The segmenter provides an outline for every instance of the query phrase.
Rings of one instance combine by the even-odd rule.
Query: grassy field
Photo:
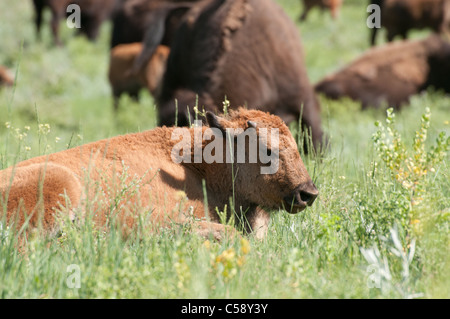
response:
[[[61,237],[47,239],[34,233],[18,252],[16,233],[0,223],[0,297],[5,298],[450,298],[450,274],[449,244],[450,190],[449,156],[445,151],[449,141],[439,133],[450,134],[450,97],[431,90],[412,99],[411,105],[388,117],[385,110],[360,110],[360,105],[349,100],[333,101],[321,98],[323,125],[330,139],[330,147],[321,158],[305,156],[304,161],[321,193],[313,206],[300,214],[292,216],[282,211],[273,213],[268,236],[263,242],[248,238],[215,243],[187,233],[182,226],[160,233],[123,239],[113,226],[108,232],[97,231],[88,224],[66,226]],[[33,25],[31,1],[1,1],[0,6],[0,64],[9,67],[17,75],[15,88],[0,90],[0,170],[21,160],[116,135],[150,129],[156,126],[156,110],[150,95],[143,91],[141,104],[124,97],[117,115],[113,115],[111,94],[106,76],[107,72],[110,23],[104,24],[99,42],[92,44],[82,37],[74,37],[72,30],[62,28],[63,47],[52,47],[49,26],[44,27],[42,41],[36,41]],[[365,1],[346,0],[339,21],[330,20],[329,13],[311,12],[308,21],[299,26],[305,49],[308,72],[313,82],[343,66],[369,47],[369,31],[365,24],[366,12]],[[278,0],[295,20],[300,12],[299,0]],[[424,31],[412,33],[412,37],[424,37]]]

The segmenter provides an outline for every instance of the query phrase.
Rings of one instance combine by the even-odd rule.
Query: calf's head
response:
[[[311,179],[306,169],[299,153],[297,144],[285,123],[277,116],[255,110],[246,110],[241,108],[236,111],[231,111],[226,118],[217,116],[207,111],[207,120],[210,128],[218,128],[229,143],[224,143],[233,155],[231,160],[234,166],[236,192],[243,200],[270,210],[282,208],[291,213],[297,213],[312,205],[318,195],[318,191]]]

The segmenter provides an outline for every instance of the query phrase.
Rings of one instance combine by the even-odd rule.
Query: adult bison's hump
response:
[[[236,105],[251,102],[250,107],[267,107],[272,108],[278,105],[284,105],[300,99],[304,89],[309,87],[309,82],[306,74],[300,37],[295,25],[280,7],[271,0],[254,0],[249,2],[248,12],[240,27],[223,38],[224,52],[221,63],[218,69],[218,78],[213,80],[211,92],[216,103],[222,102],[225,94]]]
[[[272,107],[287,100],[298,100],[304,86],[310,87],[303,61],[303,52],[296,26],[278,5],[270,0],[227,0],[205,2],[204,6],[199,6],[188,14],[177,35],[168,66],[169,81],[173,82],[166,87],[185,87],[199,94],[206,94],[213,100],[215,105],[221,105],[225,95],[235,105],[247,104],[251,107],[267,106]]]

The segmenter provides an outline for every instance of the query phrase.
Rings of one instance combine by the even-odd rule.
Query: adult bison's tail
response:
[[[150,60],[156,49],[160,44],[164,44],[163,40],[166,35],[167,22],[171,15],[178,11],[187,12],[194,4],[190,2],[168,3],[161,3],[158,7],[154,9],[148,17],[148,26],[144,36],[144,47],[139,57],[136,59],[132,69],[132,74],[138,74],[139,72],[144,66]]]

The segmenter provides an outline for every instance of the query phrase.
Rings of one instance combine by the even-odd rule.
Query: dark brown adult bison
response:
[[[381,9],[381,26],[386,28],[387,34],[387,39],[390,43],[395,37],[399,35],[406,39],[409,30],[414,29],[420,29],[429,28],[436,32],[442,33],[450,29],[450,0],[372,0],[368,3],[378,4]],[[378,29],[373,27],[371,35],[371,42],[372,46],[376,44],[376,37]]]
[[[61,210],[73,220],[84,220],[87,205],[96,213],[91,218],[100,227],[104,225],[115,215],[125,231],[130,231],[143,220],[149,218],[153,227],[157,229],[175,224],[189,224],[192,230],[203,236],[211,234],[217,239],[221,239],[229,229],[221,223],[217,210],[224,211],[229,215],[236,214],[236,222],[242,222],[247,232],[261,239],[266,234],[270,217],[268,211],[283,209],[295,214],[312,205],[318,195],[318,191],[311,179],[301,159],[296,142],[288,128],[280,118],[260,111],[240,109],[229,113],[227,117],[219,117],[209,112],[207,116],[209,126],[190,128],[161,127],[148,131],[105,139],[49,155],[32,158],[0,172],[0,218],[20,229],[26,219],[33,228],[40,223],[49,234],[57,231],[56,212]],[[261,170],[267,166],[265,161],[253,161],[245,154],[244,161],[235,160],[228,161],[224,150],[229,149],[228,137],[222,133],[231,129],[238,140],[243,136],[251,136],[272,153],[270,157],[278,166],[268,174],[261,174]],[[176,161],[178,153],[174,150],[179,146],[187,152],[183,155],[196,160]],[[211,154],[211,144],[220,156],[211,161],[205,159],[207,154]],[[279,139],[266,139],[268,130],[277,130]],[[230,197],[234,199],[235,213],[230,208]],[[198,146],[203,157],[198,161],[196,155]],[[247,148],[237,146],[237,151],[247,152]],[[200,138],[197,143],[190,143],[196,140],[199,132]]]
[[[382,46],[373,48],[369,50],[356,60],[347,66],[316,84],[315,90],[333,99],[348,97],[361,102],[363,107],[373,106],[378,107],[384,103],[397,108],[409,101],[410,96],[418,93],[430,86],[450,93],[450,43],[438,35],[432,35],[425,39],[413,41],[409,40],[395,42]]]
[[[52,14],[51,23],[51,28],[54,42],[59,45],[61,44],[59,33],[60,22],[67,16],[67,7],[71,4],[75,4],[80,6],[81,14],[81,27],[78,31],[83,34],[84,34],[93,42],[98,36],[101,24],[113,15],[118,0],[33,0],[35,11],[35,20],[36,30],[39,38],[42,22],[43,12],[45,8],[49,8]]]
[[[342,5],[343,0],[302,0],[303,4],[303,11],[299,18],[300,21],[305,21],[309,12],[312,8],[317,7],[321,9],[322,11],[326,9],[330,10],[332,18],[335,19],[338,17],[340,8]]]
[[[111,49],[117,45],[124,44],[142,42],[148,28],[156,27],[160,23],[164,22],[164,34],[160,44],[169,46],[174,32],[178,26],[182,17],[192,5],[192,3],[199,0],[187,0],[183,1],[177,0],[118,0],[117,10],[112,20],[113,24],[111,39]]]
[[[287,123],[301,121],[305,129],[312,131],[312,140],[315,146],[319,145],[322,139],[322,134],[319,102],[309,81],[304,62],[303,50],[297,28],[281,8],[273,0],[205,0],[195,5],[185,16],[173,40],[162,87],[161,93],[157,98],[159,125],[188,125],[194,114],[193,108],[198,100],[199,108],[216,112],[221,110],[225,97],[229,101],[232,108],[243,105],[267,111],[279,116]],[[147,61],[148,57],[157,45],[161,29],[148,29],[146,45],[141,61]]]
[[[111,39],[111,55],[109,77],[114,97],[114,110],[118,110],[118,99],[123,92],[138,100],[138,93],[142,87],[148,88],[151,94],[155,97],[156,91],[160,89],[161,78],[166,66],[167,54],[175,32],[183,16],[191,7],[194,1],[160,0],[120,0],[113,21],[113,29]],[[157,54],[145,56],[149,59],[140,61],[141,68],[133,68],[134,60],[139,56],[142,49],[138,43],[142,42],[148,28],[153,29],[159,29],[158,45]],[[152,33],[152,37],[158,36]]]

